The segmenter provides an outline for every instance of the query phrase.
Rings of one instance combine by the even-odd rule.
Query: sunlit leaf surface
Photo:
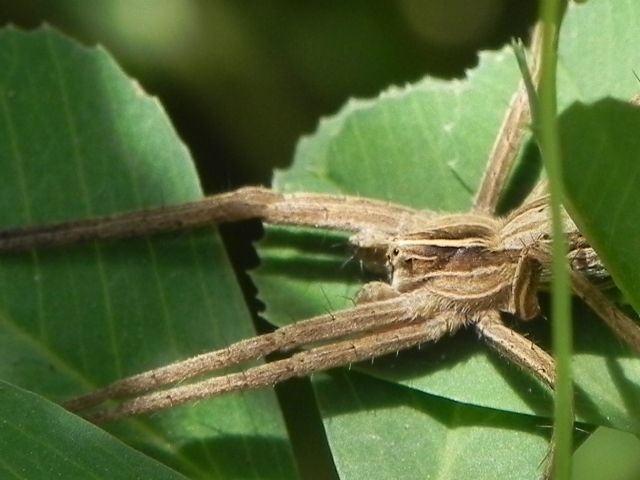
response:
[[[130,374],[205,351],[254,334],[250,318],[216,233],[209,230],[154,238],[17,255],[5,255],[0,258],[0,378],[59,401]],[[175,134],[158,102],[144,94],[138,85],[127,78],[103,50],[82,47],[47,29],[28,34],[10,29],[0,34],[0,224],[4,227],[56,221],[197,199],[203,196],[188,152]],[[272,391],[262,391],[252,395],[228,397],[114,425],[110,429],[126,442],[193,478],[287,478],[295,475],[289,444]],[[4,456],[23,447],[10,440],[15,432],[0,428]],[[35,397],[29,395],[23,406],[28,409]],[[51,456],[52,469],[62,468]]]

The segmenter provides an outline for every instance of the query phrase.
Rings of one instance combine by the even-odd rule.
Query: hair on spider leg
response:
[[[350,301],[350,302],[353,308],[354,307],[357,305],[357,295],[355,296],[341,296],[341,298],[345,298]]]
[[[321,286],[320,285],[320,290],[326,303],[325,308],[325,313],[330,316],[331,320],[335,320],[335,316],[333,312],[336,310],[333,307],[325,289]]]

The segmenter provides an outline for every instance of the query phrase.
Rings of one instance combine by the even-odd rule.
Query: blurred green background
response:
[[[248,184],[269,184],[273,168],[284,168],[290,163],[298,137],[313,131],[320,117],[332,114],[351,97],[372,97],[388,87],[414,81],[427,74],[444,78],[460,77],[477,63],[477,51],[500,48],[513,37],[525,37],[536,16],[536,1],[488,0],[303,1],[295,0],[0,0],[0,22],[33,29],[45,21],[88,45],[102,44],[145,89],[160,98],[175,126],[194,156],[206,191],[210,193]],[[597,435],[601,446],[586,443],[575,458],[580,459],[575,478],[635,478],[632,470],[616,476],[611,467],[624,461],[603,462],[602,445],[623,458],[626,445],[639,440],[608,431]],[[312,438],[308,431],[313,425],[320,430],[319,418],[311,421],[314,411],[300,412],[305,395],[311,395],[299,381],[280,390],[283,403],[294,403],[296,412],[287,415],[293,437],[305,435],[305,453],[315,457],[301,470],[317,468],[319,457],[328,456],[321,434]],[[253,296],[251,284],[242,272],[257,262],[249,241],[259,235],[260,227],[256,223],[223,228],[232,256],[249,299]],[[607,467],[599,474],[597,466]]]
[[[502,0],[450,1],[401,0],[373,2],[369,0],[336,1],[262,0],[0,0],[0,22],[32,28],[46,21],[87,44],[103,44],[132,76],[139,80],[146,90],[160,97],[179,132],[195,156],[207,192],[223,190],[242,184],[268,183],[273,167],[285,167],[291,160],[297,138],[314,130],[320,116],[333,114],[349,97],[371,97],[392,84],[411,82],[428,73],[447,78],[464,76],[464,70],[475,66],[479,49],[498,48],[512,37],[525,35],[535,16],[535,2]]]

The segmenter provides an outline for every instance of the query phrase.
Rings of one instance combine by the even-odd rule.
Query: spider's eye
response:
[[[392,252],[394,256],[400,255],[399,254],[400,252],[398,248],[394,248]]]

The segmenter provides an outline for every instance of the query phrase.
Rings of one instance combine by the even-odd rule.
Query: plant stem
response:
[[[554,415],[554,429],[556,453],[554,468],[554,479],[559,480],[569,480],[571,475],[573,419],[573,391],[571,366],[572,332],[570,305],[569,277],[566,261],[566,243],[563,230],[562,214],[563,188],[560,143],[557,121],[556,84],[557,50],[559,29],[562,8],[561,0],[543,0],[542,5],[543,36],[540,86],[538,98],[538,135],[544,163],[548,174],[551,203],[553,245],[552,318],[553,349],[556,362],[556,381]]]

